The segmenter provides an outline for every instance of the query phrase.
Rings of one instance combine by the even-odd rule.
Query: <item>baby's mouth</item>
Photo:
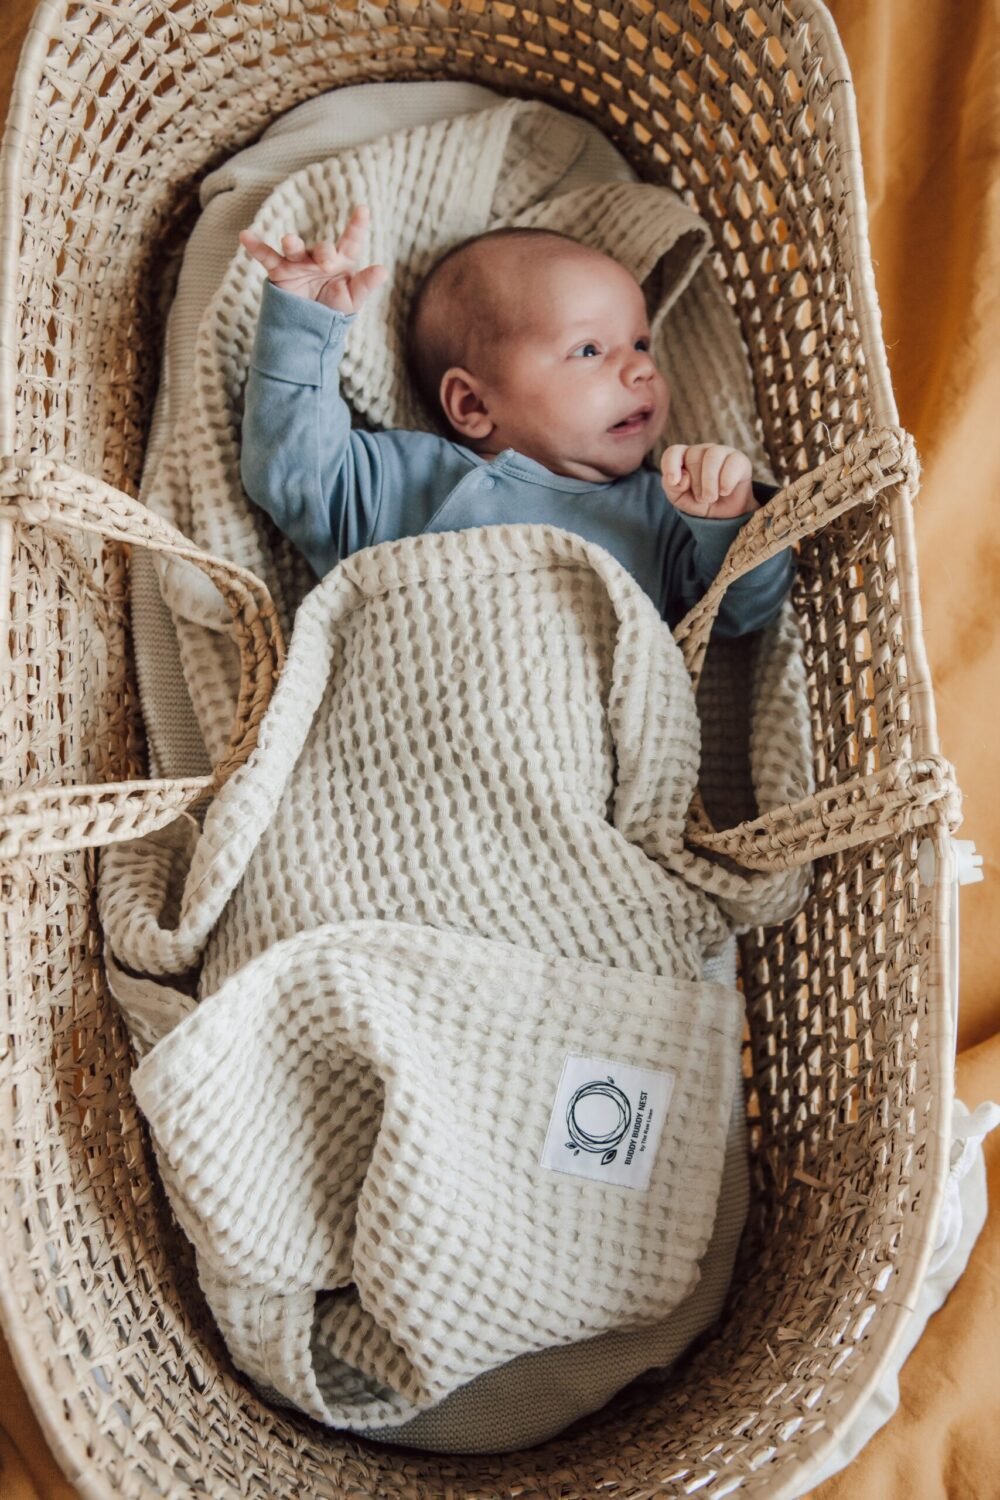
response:
[[[642,428],[652,415],[653,407],[649,405],[644,405],[608,429],[612,433],[623,435],[629,435],[638,431]]]

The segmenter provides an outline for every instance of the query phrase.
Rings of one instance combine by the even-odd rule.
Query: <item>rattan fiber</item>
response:
[[[842,49],[823,6],[714,0],[506,3],[191,3],[49,0],[38,8],[18,72],[2,157],[4,242],[0,294],[0,598],[3,602],[3,945],[6,1013],[0,1079],[0,1303],[14,1354],[56,1454],[83,1496],[531,1496],[788,1495],[867,1392],[900,1329],[930,1247],[946,1162],[954,1018],[947,982],[949,843],[959,801],[950,768],[940,759],[920,627],[910,509],[918,475],[911,441],[897,427],[869,261],[853,99]],[[220,560],[200,559],[225,585],[244,650],[244,693],[230,753],[208,781],[145,783],[141,725],[128,665],[128,548],[186,546],[134,503],[170,290],[202,175],[295,102],[346,82],[461,77],[558,104],[596,120],[644,177],[676,188],[713,226],[716,268],[738,310],[750,354],[764,440],[784,489],[730,563],[746,567],[782,538],[800,542],[797,603],[807,647],[818,796],[728,835],[698,823],[692,834],[766,866],[817,858],[810,901],[795,923],[748,938],[741,954],[751,1036],[745,1060],[756,1197],[724,1328],[666,1388],[632,1390],[577,1430],[533,1451],[494,1459],[440,1459],[347,1440],[265,1406],[233,1376],[197,1295],[183,1241],[168,1218],[129,1088],[130,1050],[103,981],[93,907],[94,847],[166,821],[210,792],[250,749],[282,652],[267,598]],[[690,665],[698,671],[711,605],[681,629]],[[938,846],[938,884],[921,887],[915,853],[923,836]]]

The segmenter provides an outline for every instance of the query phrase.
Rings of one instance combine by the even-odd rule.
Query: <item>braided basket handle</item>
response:
[[[196,564],[220,590],[232,614],[241,660],[241,681],[235,717],[227,749],[209,776],[136,780],[105,784],[38,787],[0,795],[0,858],[75,851],[136,838],[172,821],[179,813],[216,792],[250,754],[256,744],[258,728],[283,665],[284,648],[276,612],[267,587],[250,571],[200,550],[176,528],[127,494],[60,461],[23,462],[0,460],[0,520],[52,530],[84,531],[111,540],[151,549]]]
[[[710,634],[723,597],[730,584],[787,548],[859,505],[872,504],[883,490],[897,486],[916,487],[919,470],[913,438],[899,427],[885,427],[859,436],[839,453],[773,495],[737,533],[720,570],[703,596],[675,628],[674,636],[680,646],[695,688],[699,683]]]
[[[697,792],[688,815],[685,842],[727,856],[746,868],[779,871],[810,862],[819,857],[944,819],[952,829],[960,823],[960,794],[950,763],[934,755],[918,761],[898,761],[876,773],[857,777],[757,818],[716,832]],[[913,437],[900,427],[885,426],[862,433],[839,453],[775,494],[739,531],[719,572],[704,596],[680,623],[674,632],[697,690],[713,623],[727,587],[763,562],[857,506],[873,504],[881,492],[898,488],[916,490],[919,468]]]
[[[0,520],[59,529],[80,530],[181,558],[198,566],[221,591],[232,613],[241,657],[240,692],[229,746],[211,776],[30,789],[0,796],[0,857],[67,852],[135,838],[171,822],[180,812],[217,791],[250,753],[285,656],[279,624],[268,590],[251,572],[196,548],[180,531],[124,493],[57,460],[23,464],[10,459],[0,462]],[[871,776],[861,776],[759,818],[720,832],[713,828],[697,795],[690,811],[686,841],[728,856],[747,868],[781,870],[895,832],[946,819],[951,827],[958,826],[960,797],[951,766],[938,756],[915,762],[899,762]],[[722,594],[732,581],[857,505],[871,503],[884,489],[916,485],[917,463],[912,437],[900,428],[886,427],[864,434],[824,464],[779,492],[740,530],[715,581],[674,632],[696,687]]]

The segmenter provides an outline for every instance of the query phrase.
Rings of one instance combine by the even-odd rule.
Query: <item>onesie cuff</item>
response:
[[[718,571],[737,533],[752,517],[755,512],[748,512],[738,517],[726,518],[699,517],[680,512],[694,535],[700,553],[710,564],[714,575]],[[752,485],[753,496],[758,505],[763,505],[778,492],[779,486],[762,481],[753,480]]]
[[[358,313],[347,314],[283,290],[266,279],[264,285],[251,365],[257,372],[295,384],[321,386],[324,354],[339,353],[345,341],[347,328]]]
[[[684,521],[693,533],[699,553],[709,566],[713,576],[718,572],[736,534],[751,518],[752,512],[737,517],[727,518],[698,517],[680,512]]]

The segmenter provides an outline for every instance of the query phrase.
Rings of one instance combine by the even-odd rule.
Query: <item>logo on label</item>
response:
[[[600,1059],[570,1055],[565,1059],[539,1164],[554,1171],[641,1190],[647,1189],[674,1083],[674,1073]]]
[[[570,1101],[566,1116],[568,1130],[571,1138],[565,1145],[577,1155],[581,1150],[602,1154],[602,1164],[608,1164],[616,1158],[618,1145],[627,1133],[632,1120],[631,1104],[622,1090],[615,1085],[613,1078],[609,1076],[605,1082],[592,1081],[577,1089]],[[609,1128],[603,1129],[613,1115],[613,1122]]]

